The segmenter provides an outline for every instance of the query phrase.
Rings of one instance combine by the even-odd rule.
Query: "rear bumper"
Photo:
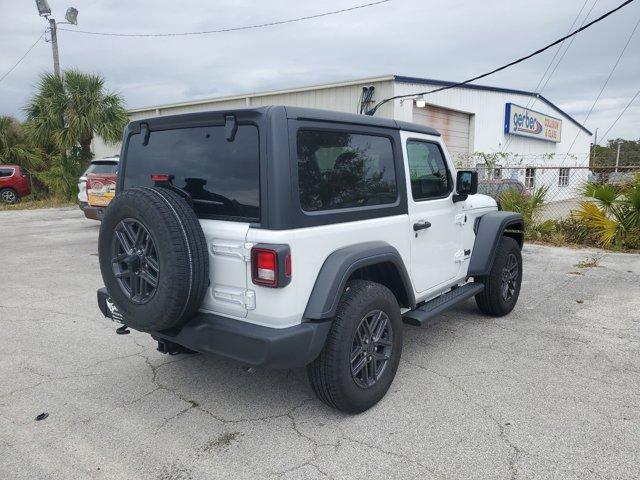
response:
[[[94,207],[90,205],[86,204],[83,209],[82,203],[80,207],[82,209],[86,218],[96,220],[101,222],[104,216],[105,208],[103,207]]]
[[[331,324],[329,320],[304,322],[296,326],[280,329],[266,327],[213,314],[200,313],[195,316],[177,332],[149,332],[154,337],[167,340],[204,354],[211,354],[223,356],[253,367],[288,368],[302,367],[313,361],[320,353],[325,343]],[[105,288],[100,288],[97,293],[99,307],[105,317],[110,317],[106,304],[108,294]]]

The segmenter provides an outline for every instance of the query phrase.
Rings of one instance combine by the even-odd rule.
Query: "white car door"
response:
[[[432,292],[448,286],[458,278],[464,254],[462,228],[456,223],[459,206],[453,202],[454,184],[454,170],[448,162],[437,137],[409,132],[401,132],[407,176],[409,226],[411,239],[411,275],[415,289],[419,296],[424,298]]]

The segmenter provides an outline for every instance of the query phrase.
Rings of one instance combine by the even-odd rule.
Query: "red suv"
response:
[[[28,177],[25,171],[18,165],[0,165],[0,201],[4,203],[16,203],[23,197],[29,195],[31,191]]]

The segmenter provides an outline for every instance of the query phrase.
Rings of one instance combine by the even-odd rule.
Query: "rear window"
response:
[[[124,175],[124,188],[153,185],[150,174],[173,174],[173,185],[189,192],[193,198],[195,212],[199,217],[249,221],[256,221],[260,219],[259,200],[259,139],[257,126],[249,125],[240,125],[233,141],[227,141],[224,126],[195,127],[151,132],[147,146],[142,144],[143,137],[140,133],[132,135],[129,140]]]
[[[337,132],[302,130],[297,135],[298,170],[300,203],[303,210],[308,211],[330,210],[353,207],[362,207],[394,203],[397,198],[397,191],[392,144],[389,138],[381,136],[367,135],[345,132]]]
[[[117,174],[118,164],[114,162],[93,162],[89,167],[85,173],[85,176],[89,174],[112,174],[110,173]]]
[[[14,171],[14,169],[12,168],[0,168],[0,177],[9,177],[13,175]]]

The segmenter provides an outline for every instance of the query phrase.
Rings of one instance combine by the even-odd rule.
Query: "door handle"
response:
[[[423,222],[418,222],[413,224],[413,228],[414,232],[416,232],[420,230],[426,229],[430,227],[431,227],[431,223],[428,221],[421,221]]]

